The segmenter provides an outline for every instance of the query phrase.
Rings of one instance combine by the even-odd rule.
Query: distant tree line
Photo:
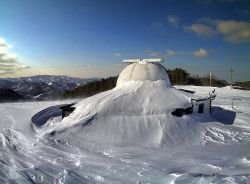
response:
[[[72,91],[68,91],[62,96],[68,98],[84,97],[88,97],[96,94],[101,92],[109,90],[115,87],[118,76],[112,76],[114,77],[110,77],[103,79],[91,82],[84,85],[79,86],[73,90]],[[191,76],[189,72],[180,68],[177,68],[173,69],[165,69],[168,74],[170,81],[172,85],[190,85],[205,86],[209,86],[210,84],[210,80],[209,75],[201,77],[197,75],[195,75]],[[228,83],[224,80],[220,80],[218,79],[214,76],[212,76],[212,86],[221,87],[226,86]]]
[[[238,81],[234,83],[234,88],[244,90],[250,90],[250,81],[242,81],[240,82]]]
[[[118,77],[116,76],[112,76],[114,77],[108,77],[108,78],[95,81],[88,83],[84,85],[79,86],[73,90],[72,91],[68,91],[65,93],[64,93],[63,97],[71,98],[80,97],[88,97],[96,94],[101,92],[109,90],[115,87],[116,86],[116,82]]]
[[[173,85],[190,85],[205,86],[209,86],[210,84],[210,76],[208,75],[204,76],[194,75],[191,76],[189,72],[180,68],[177,68],[173,69],[166,69],[167,72],[171,83]],[[220,80],[215,76],[213,74],[211,84],[212,82],[212,86],[219,87],[223,87],[227,85],[227,81],[223,80]]]

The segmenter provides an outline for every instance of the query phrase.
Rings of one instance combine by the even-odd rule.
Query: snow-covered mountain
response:
[[[28,100],[39,99],[52,99],[58,97],[67,91],[72,90],[81,85],[91,82],[95,80],[99,80],[99,78],[77,78],[66,76],[60,76],[42,75],[38,75],[36,76],[29,77],[13,78],[6,78],[0,79],[0,89],[8,89],[12,90],[17,93],[25,99]]]

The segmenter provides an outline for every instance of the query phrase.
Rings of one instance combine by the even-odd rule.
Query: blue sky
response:
[[[228,80],[230,67],[234,69],[234,80],[250,80],[250,5],[249,0],[204,0],[187,1],[181,0],[177,1],[171,0],[99,0],[41,0],[0,0],[0,77],[15,77],[42,74],[65,75],[85,77],[117,75],[123,67],[122,58],[146,58],[165,57],[164,65],[168,68],[180,67],[187,70],[193,74],[206,75],[210,72],[220,78]]]

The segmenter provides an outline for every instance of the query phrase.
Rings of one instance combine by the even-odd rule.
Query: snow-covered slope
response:
[[[204,114],[193,114],[176,117],[171,115],[171,111],[178,106],[189,107],[191,95],[185,93],[172,88],[168,88],[161,81],[151,82],[135,82],[131,81],[114,89],[83,100],[75,104],[76,110],[58,125],[58,121],[52,121],[50,125],[44,128],[37,134],[32,131],[29,120],[35,113],[46,107],[59,104],[70,103],[65,101],[57,102],[0,104],[1,125],[0,144],[0,180],[2,184],[14,181],[21,183],[246,183],[250,181],[250,95],[249,91],[232,90],[225,88],[216,88],[217,97],[213,105],[212,116]],[[176,86],[176,88],[183,88],[196,91],[196,95],[205,95],[214,89],[210,87]],[[234,98],[234,108],[231,107]]]

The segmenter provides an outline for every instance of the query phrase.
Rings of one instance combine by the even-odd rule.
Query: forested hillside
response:
[[[105,79],[103,79],[96,81],[91,82],[85,85],[78,86],[78,87],[71,91],[66,91],[68,92],[64,93],[63,97],[71,98],[80,97],[88,97],[96,94],[101,92],[109,90],[115,87],[116,86],[117,76],[113,76],[115,77],[109,77]]]

